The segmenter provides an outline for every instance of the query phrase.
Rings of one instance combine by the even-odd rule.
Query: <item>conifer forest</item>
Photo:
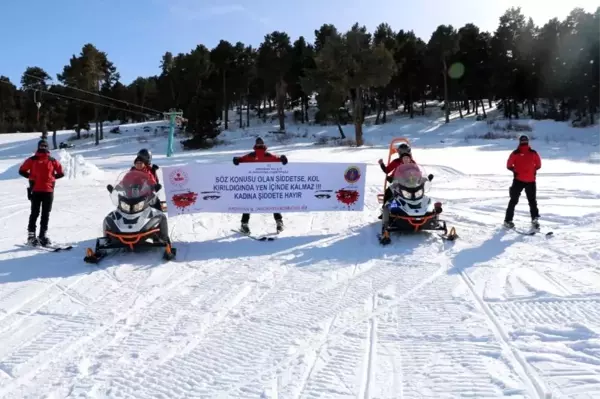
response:
[[[359,147],[363,142],[362,126],[366,115],[376,115],[375,124],[387,123],[389,112],[399,112],[414,117],[424,112],[426,101],[439,100],[449,124],[449,111],[459,111],[463,114],[477,113],[479,118],[486,118],[483,102],[497,102],[507,118],[553,119],[558,121],[585,120],[592,124],[599,105],[600,6],[593,14],[576,8],[563,20],[553,19],[538,27],[518,8],[511,8],[501,15],[495,32],[484,32],[472,23],[461,27],[441,25],[427,38],[418,38],[413,32],[382,23],[371,33],[357,22],[345,33],[329,23],[314,30],[314,37],[293,38],[281,30],[268,33],[257,47],[240,42],[234,43],[222,40],[212,49],[200,43],[188,53],[173,54],[167,51],[157,63],[160,67],[158,76],[139,77],[127,85],[121,82],[118,68],[106,53],[89,42],[67,61],[61,72],[53,77],[44,70],[43,59],[38,65],[24,66],[21,82],[12,82],[0,73],[0,133],[75,129],[76,133],[96,128],[96,143],[104,137],[103,121],[144,121],[163,118],[162,113],[172,109],[181,110],[186,120],[185,130],[196,137],[213,137],[233,123],[240,128],[251,126],[256,117],[269,118],[284,132],[288,123],[337,124],[343,137],[342,125],[349,125]]]

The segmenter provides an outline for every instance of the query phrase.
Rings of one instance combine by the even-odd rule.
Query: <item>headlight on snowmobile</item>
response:
[[[119,206],[124,212],[128,212],[130,211],[130,207],[127,203],[123,201],[119,201]]]
[[[411,199],[412,198],[412,194],[409,192],[405,190],[401,190],[401,193],[403,197],[407,199]]]
[[[423,189],[421,189],[419,190],[414,193],[414,197],[415,199],[419,199],[423,196],[424,192]]]
[[[137,213],[143,210],[145,203],[145,201],[141,201],[131,207],[133,208],[131,209],[132,213]]]

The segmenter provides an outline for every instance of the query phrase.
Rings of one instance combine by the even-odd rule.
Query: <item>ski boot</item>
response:
[[[240,231],[244,234],[251,234],[250,230],[248,226],[248,223],[242,223],[240,229]]]
[[[536,218],[532,218],[532,230],[538,231],[539,230],[540,230],[539,218],[537,216]]]
[[[32,246],[36,246],[39,244],[38,240],[35,236],[35,232],[29,232],[28,235],[27,241],[27,245]]]
[[[515,224],[511,221],[504,221],[504,225],[503,223],[504,228],[509,229],[513,229],[515,226]]]
[[[165,249],[163,255],[163,259],[167,261],[175,260],[177,252],[176,248],[172,247],[171,243],[170,241],[166,243]]]
[[[46,247],[52,245],[52,241],[44,234],[40,234],[39,238],[38,236],[38,241],[41,246]]]
[[[379,241],[381,245],[387,245],[391,243],[390,233],[386,227],[382,227],[382,232],[379,237]]]
[[[277,233],[281,233],[284,229],[284,225],[282,220],[278,220],[277,219],[276,224]]]

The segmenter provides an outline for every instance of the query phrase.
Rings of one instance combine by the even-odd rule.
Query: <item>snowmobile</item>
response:
[[[152,206],[158,199],[155,192],[161,189],[160,184],[154,184],[146,173],[138,170],[131,170],[121,174],[116,185],[108,185],[107,189],[116,208],[105,217],[103,224],[104,236],[97,239],[95,249],[87,248],[84,260],[87,263],[97,263],[112,250],[119,250],[123,249],[133,251],[143,248],[156,247],[164,247],[164,260],[173,260],[176,255],[176,248],[173,248],[169,237],[167,217],[163,212]]]
[[[392,176],[386,176],[384,183],[384,193],[389,183],[393,198],[384,204],[385,194],[378,194],[378,202],[383,205],[382,232],[379,237],[380,243],[384,245],[391,243],[390,232],[398,232],[443,231],[442,238],[453,242],[458,236],[454,227],[449,230],[445,221],[439,217],[443,210],[441,202],[435,202],[425,194],[429,190],[433,175],[427,175],[424,168],[416,164],[404,164],[397,167]],[[406,138],[396,138],[390,143],[388,161],[389,165],[393,155],[397,152],[397,145],[402,142],[411,145]]]

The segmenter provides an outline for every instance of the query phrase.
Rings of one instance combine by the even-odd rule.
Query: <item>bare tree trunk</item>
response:
[[[379,123],[382,110],[381,103],[381,99],[379,99],[376,103],[377,111],[375,123],[375,125],[378,125]]]
[[[363,108],[362,93],[362,89],[357,88],[355,94],[353,115],[355,130],[355,139],[357,147],[364,145],[363,136],[362,124],[363,118]]]
[[[308,108],[309,110],[309,103],[308,96],[305,95],[303,98],[305,114],[305,119],[308,124],[310,122],[309,117]]]
[[[239,101],[239,128],[242,129],[243,127],[243,96],[240,92]]]
[[[94,108],[94,112],[95,128],[95,145],[99,145],[99,127],[98,120],[99,112],[97,104]]]
[[[447,66],[445,57],[444,56],[442,60],[443,64],[443,68],[444,88],[445,114],[445,122],[448,123],[450,122],[449,116],[450,114],[449,91],[447,79]]]
[[[228,115],[229,107],[226,88],[227,90],[226,83],[226,71],[227,70],[223,69],[223,86],[222,90],[223,96],[223,103],[224,127],[226,131],[228,128]]]
[[[285,95],[287,91],[287,84],[281,77],[276,85],[276,92],[277,110],[279,121],[279,126],[280,124],[279,131],[285,131]]]
[[[58,147],[57,142],[57,130],[55,127],[53,130],[52,140],[53,142],[53,148],[55,151]]]
[[[250,108],[251,104],[250,99],[249,89],[247,86],[246,103],[246,127],[248,128],[250,125]]]

